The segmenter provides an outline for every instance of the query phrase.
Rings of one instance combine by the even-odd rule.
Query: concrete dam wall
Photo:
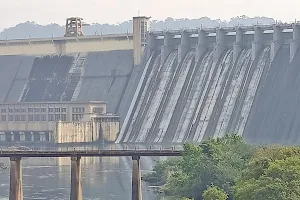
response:
[[[149,60],[145,63],[143,72],[125,119],[117,142],[175,143],[190,142],[198,143],[210,137],[219,137],[227,133],[235,133],[243,136],[250,143],[268,143],[299,144],[300,140],[299,130],[300,118],[299,106],[300,82],[300,54],[298,49],[300,41],[300,25],[294,24],[292,25],[282,25],[209,29],[161,32],[155,32],[149,33],[145,57]]]
[[[135,70],[133,62],[133,50],[117,50],[115,51],[110,51],[83,53],[78,53],[63,55],[24,56],[0,56],[0,103],[29,102],[85,101],[107,101],[107,112],[118,113],[118,109],[124,107],[121,100],[129,83],[131,75]]]

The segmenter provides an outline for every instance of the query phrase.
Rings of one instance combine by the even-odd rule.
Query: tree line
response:
[[[240,136],[234,135],[227,135],[221,138],[211,139],[199,145],[189,144],[185,144],[183,156],[179,158],[174,158],[163,161],[159,161],[154,167],[153,172],[145,175],[142,179],[152,185],[159,186],[163,194],[171,199],[216,200],[293,200],[300,199],[300,147],[287,147],[278,145],[272,146],[252,146],[246,143]]]

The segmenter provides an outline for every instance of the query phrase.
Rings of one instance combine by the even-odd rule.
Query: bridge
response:
[[[15,151],[9,150],[0,150],[0,157],[10,157],[10,185],[9,200],[23,200],[22,174],[21,159],[25,157],[69,157],[71,158],[71,183],[70,200],[82,200],[82,188],[81,165],[80,161],[81,157],[121,157],[125,156],[127,157],[131,156],[133,161],[132,170],[132,200],[142,200],[141,176],[140,161],[140,157],[145,156],[182,156],[183,151],[173,148],[170,150],[163,150],[165,149],[155,150],[148,149],[142,150],[99,150],[77,150],[75,149],[63,151],[51,150],[23,151],[19,150]]]

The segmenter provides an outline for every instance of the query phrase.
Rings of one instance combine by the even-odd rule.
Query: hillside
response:
[[[168,18],[162,21],[153,20],[152,22],[151,29],[157,30],[168,29],[193,28],[201,27],[201,25],[204,27],[227,26],[243,25],[264,24],[271,24],[275,23],[275,19],[264,17],[256,17],[252,18],[245,16],[241,16],[239,17],[235,17],[228,21],[216,20],[205,17],[200,18],[196,19],[178,19]],[[24,22],[12,27],[3,30],[0,34],[0,40],[13,39],[39,38],[60,37],[64,35],[65,27],[57,24],[41,25],[34,22]],[[107,33],[114,34],[121,33],[132,32],[132,20],[128,20],[118,24],[100,24],[96,23],[92,24],[84,28],[84,35],[92,35],[109,34]]]

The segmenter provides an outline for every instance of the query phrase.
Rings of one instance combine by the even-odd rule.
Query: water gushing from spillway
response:
[[[208,50],[204,52],[200,59],[196,63],[194,50],[188,52],[179,64],[177,61],[177,51],[171,52],[163,64],[160,63],[161,55],[152,54],[148,61],[144,71],[144,75],[140,81],[139,88],[135,95],[135,99],[128,113],[117,142],[164,143],[200,142],[210,137],[220,137],[227,133],[236,133],[242,135],[246,126],[257,91],[264,71],[270,68],[270,47],[266,46],[260,50],[259,55],[256,59],[252,59],[252,52],[251,48],[243,49],[236,60],[234,60],[232,49],[225,49],[218,59],[214,59],[214,50]]]

